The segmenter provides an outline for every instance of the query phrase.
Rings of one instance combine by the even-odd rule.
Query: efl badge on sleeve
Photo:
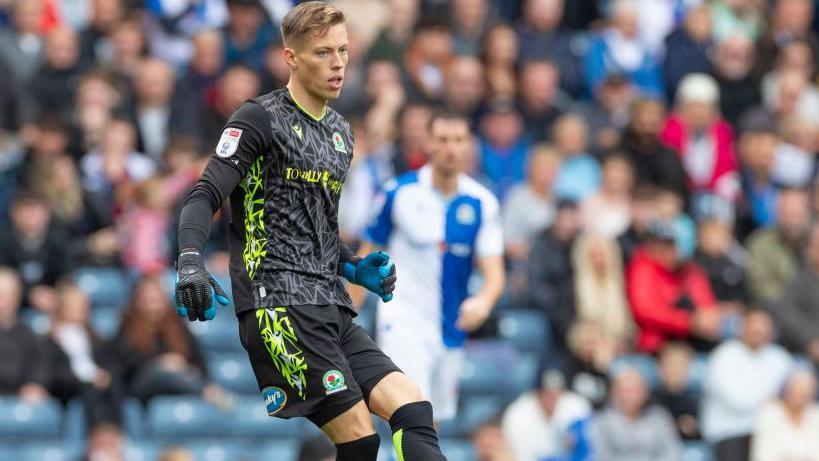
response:
[[[222,158],[227,158],[231,156],[236,152],[243,130],[238,128],[229,127],[224,130],[216,147],[215,151],[217,155]]]

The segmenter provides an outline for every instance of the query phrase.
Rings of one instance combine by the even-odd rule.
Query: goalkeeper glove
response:
[[[393,297],[393,293],[397,277],[394,263],[390,259],[389,255],[386,252],[380,251],[369,253],[364,259],[355,256],[350,260],[344,263],[343,270],[344,277],[353,284],[361,285],[379,296],[385,302],[389,302]]]
[[[202,321],[211,320],[216,316],[217,303],[225,306],[229,305],[229,300],[219,283],[206,271],[201,253],[197,250],[185,249],[179,255],[177,266],[178,270],[176,279],[175,300],[178,314],[182,317],[186,317],[191,321],[197,320]]]

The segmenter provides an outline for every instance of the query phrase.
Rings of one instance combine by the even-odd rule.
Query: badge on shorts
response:
[[[326,390],[326,394],[328,395],[348,389],[345,383],[345,379],[342,373],[337,370],[330,370],[324,374],[322,381],[324,386]]]
[[[217,155],[222,158],[227,158],[231,156],[236,152],[243,130],[236,128],[229,127],[224,130],[216,147],[215,151]]]
[[[286,406],[287,398],[286,393],[281,389],[277,387],[268,387],[263,389],[262,394],[267,410],[268,416],[273,416]]]

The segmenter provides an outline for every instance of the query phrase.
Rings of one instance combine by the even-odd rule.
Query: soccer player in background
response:
[[[326,104],[340,95],[347,59],[348,42],[343,12],[328,3],[311,1],[295,6],[282,21],[283,55],[291,74],[287,87],[247,101],[230,117],[206,169],[180,212],[178,276],[176,291],[178,312],[192,320],[212,320],[218,304],[229,304],[225,294],[204,266],[202,251],[208,237],[211,218],[229,196],[232,216],[229,238],[232,289],[241,342],[248,353],[269,415],[285,418],[305,417],[318,426],[336,444],[338,461],[375,461],[380,440],[373,427],[371,412],[389,421],[398,457],[408,461],[444,461],[433,426],[432,408],[412,381],[404,375],[353,320],[355,312],[340,275],[378,294],[385,302],[391,299],[395,281],[395,269],[387,254],[379,251],[360,259],[339,240],[337,218],[338,200],[353,152],[353,137],[347,121]]]
[[[408,173],[388,182],[380,199],[380,209],[367,230],[359,254],[366,254],[378,248],[386,248],[394,261],[402,267],[402,283],[396,287],[391,303],[378,302],[376,337],[381,348],[419,385],[425,398],[432,402],[436,422],[455,418],[458,399],[458,376],[463,355],[462,346],[468,333],[480,327],[489,316],[504,287],[503,240],[498,201],[490,191],[464,173],[467,156],[473,147],[468,121],[460,115],[441,111],[433,113],[429,122],[425,147],[430,161],[418,171]],[[467,287],[474,265],[478,265],[483,280],[480,289],[470,296]],[[352,290],[357,302],[364,291]]]

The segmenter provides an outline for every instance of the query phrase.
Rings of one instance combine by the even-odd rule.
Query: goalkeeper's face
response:
[[[458,118],[439,118],[430,125],[427,148],[432,165],[438,174],[447,176],[456,175],[463,171],[468,153],[472,145],[472,141],[469,126],[465,120]]]
[[[346,27],[343,23],[327,27],[323,34],[316,32],[309,36],[296,41],[284,50],[285,59],[293,75],[311,96],[321,100],[331,100],[336,98],[340,95],[348,58],[348,40]]]

